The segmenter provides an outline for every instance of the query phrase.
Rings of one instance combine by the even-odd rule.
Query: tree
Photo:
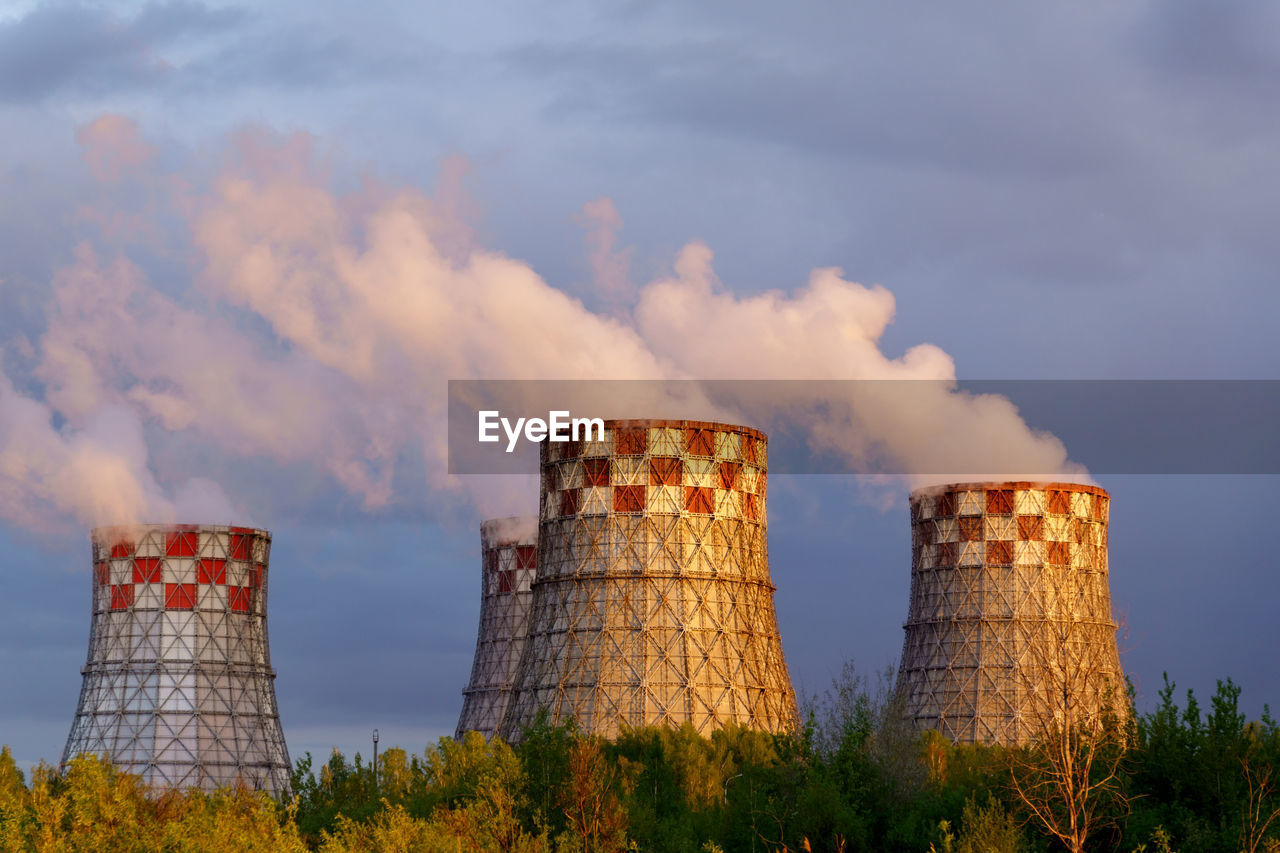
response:
[[[24,829],[28,808],[28,797],[23,776],[12,756],[9,747],[5,746],[0,751],[0,851],[7,853],[24,849]]]
[[[1098,573],[1082,569],[1048,566],[1044,596],[1039,602],[1042,622],[1020,647],[1015,679],[1024,699],[1023,711],[1031,739],[1026,745],[1009,749],[1012,793],[1028,819],[1075,853],[1081,853],[1089,837],[1118,822],[1129,808],[1125,759],[1134,739],[1130,693],[1120,682],[1115,642],[1115,624],[1095,606],[1106,599],[1097,595]]]
[[[569,827],[588,853],[605,853],[626,848],[626,813],[618,796],[616,768],[609,762],[596,737],[581,737],[574,743],[569,756],[569,774],[567,786],[560,793],[560,804],[568,821]]]

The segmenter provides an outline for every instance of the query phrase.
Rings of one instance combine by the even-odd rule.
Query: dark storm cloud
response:
[[[545,120],[570,128],[592,123],[603,136],[656,135],[673,158],[682,145],[708,171],[751,144],[762,167],[782,158],[804,158],[813,202],[849,219],[854,255],[873,268],[890,257],[897,265],[932,258],[972,265],[974,274],[1046,281],[1126,281],[1149,273],[1162,261],[1157,252],[1181,254],[1240,245],[1232,277],[1247,281],[1279,257],[1262,224],[1280,214],[1280,154],[1272,145],[1248,145],[1249,138],[1275,134],[1278,116],[1237,93],[1241,74],[1260,92],[1271,83],[1277,14],[1257,4],[1235,4],[1218,22],[1204,4],[1118,4],[1112,9],[963,10],[933,9],[930,15],[888,5],[825,7],[784,19],[689,10],[659,35],[640,27],[641,36],[600,38],[548,39],[513,49],[506,58],[518,72],[546,80]],[[718,30],[707,22],[718,14],[724,22]]]
[[[57,94],[75,96],[102,95],[161,83],[173,70],[159,51],[182,40],[222,32],[244,20],[244,14],[235,10],[213,10],[191,1],[146,5],[133,16],[122,16],[91,6],[57,3],[40,5],[23,17],[0,23],[0,99],[23,102],[39,100]]]
[[[1183,85],[1197,80],[1243,87],[1250,93],[1274,96],[1274,83],[1280,67],[1280,7],[1265,0],[1229,0],[1211,3],[1200,0],[1178,0],[1151,6],[1135,30],[1136,43],[1149,61]]]
[[[738,142],[754,139],[836,158],[854,158],[991,175],[1058,177],[1098,171],[1114,161],[1116,139],[1105,131],[1127,118],[1108,82],[1125,58],[1105,49],[1114,46],[1115,35],[1094,33],[1088,22],[1052,14],[1053,27],[1011,10],[987,17],[938,8],[923,17],[912,10],[860,5],[816,9],[779,24],[745,14],[725,23],[732,32],[703,37],[694,23],[668,39],[547,41],[512,50],[509,61],[530,73],[552,75],[563,88],[551,107],[553,114],[598,113],[607,118],[626,117],[637,123],[668,121]],[[1080,63],[1084,47],[1090,62]]]
[[[254,87],[326,91],[375,80],[381,83],[410,76],[426,76],[437,59],[432,51],[409,44],[402,38],[389,38],[376,45],[363,42],[346,33],[333,32],[319,27],[300,27],[286,31],[269,26],[245,33],[184,68],[181,84],[187,91],[220,92],[227,88]]]
[[[1032,110],[1038,100],[1054,100],[1051,93],[1006,90],[993,98],[963,69],[897,81],[896,89],[885,89],[886,75],[851,61],[804,69],[761,63],[749,47],[736,43],[709,42],[656,48],[643,46],[541,45],[515,50],[510,58],[519,67],[573,81],[572,89],[558,96],[549,108],[553,118],[566,119],[580,113],[597,113],[603,121],[624,120],[638,127],[653,121],[669,122],[739,142],[749,139],[786,146],[832,159],[854,157],[897,165],[923,166],[988,175],[1022,174],[1055,177],[1098,170],[1107,164],[1106,152],[1097,139],[1064,132],[1069,122],[1098,123],[1097,106],[1060,103],[1058,111]]]

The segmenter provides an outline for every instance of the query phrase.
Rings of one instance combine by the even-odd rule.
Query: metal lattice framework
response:
[[[459,738],[468,731],[478,731],[487,738],[496,733],[507,709],[528,626],[532,594],[531,588],[537,567],[537,518],[530,517],[487,520],[481,524],[481,609],[473,666],[455,736]]]
[[[623,726],[692,724],[703,734],[729,723],[770,731],[790,730],[797,722],[795,697],[783,655],[773,603],[766,539],[767,438],[747,427],[692,421],[606,421],[604,440],[542,444],[539,555],[527,637],[508,714],[499,729],[504,739],[515,739],[543,707],[553,722],[573,717],[584,731],[612,736]]]
[[[1063,483],[1004,482],[956,484],[914,491],[910,499],[913,539],[911,596],[898,687],[908,715],[920,726],[934,728],[956,741],[1013,744],[1035,738],[1050,720],[1094,718],[1106,708],[1125,714],[1124,681],[1119,659],[1109,593],[1107,548],[1109,496],[1101,487]]]
[[[92,616],[88,653],[77,711],[62,758],[64,764],[79,753],[105,754],[115,765],[160,788],[212,788],[239,783],[277,793],[287,789],[291,766],[277,710],[267,636],[267,572],[271,539],[268,531],[237,527],[144,525],[94,529],[91,534],[93,555]]]

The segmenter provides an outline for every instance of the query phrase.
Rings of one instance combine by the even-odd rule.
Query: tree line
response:
[[[1071,720],[1021,748],[954,744],[936,733],[912,731],[893,704],[890,674],[865,679],[848,666],[825,694],[805,700],[805,724],[795,733],[771,734],[730,726],[703,737],[690,728],[635,728],[608,740],[539,719],[514,746],[471,733],[462,739],[443,738],[420,754],[388,749],[374,768],[358,754],[349,759],[336,751],[318,767],[309,753],[296,763],[290,794],[277,800],[250,790],[157,792],[92,755],[78,757],[63,771],[41,764],[26,779],[6,747],[0,754],[0,851],[451,851],[601,852],[606,851],[901,851],[947,853],[1077,850],[1201,853],[1280,851],[1280,802],[1275,771],[1280,758],[1280,728],[1268,710],[1252,721],[1240,710],[1240,688],[1228,679],[1219,683],[1206,708],[1190,690],[1180,696],[1168,678],[1150,714],[1113,713],[1090,724]]]

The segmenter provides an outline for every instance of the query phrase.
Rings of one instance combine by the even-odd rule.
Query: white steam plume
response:
[[[430,492],[449,494],[461,488],[485,514],[528,512],[535,496],[532,481],[474,477],[461,484],[444,472],[447,379],[939,379],[907,407],[886,405],[874,383],[822,404],[821,416],[795,399],[812,446],[856,458],[876,451],[912,470],[956,470],[956,459],[1006,471],[1011,459],[1035,476],[1080,476],[1058,440],[1030,430],[1007,400],[954,393],[955,366],[946,352],[926,343],[891,359],[878,344],[895,311],[891,292],[847,281],[837,269],[817,269],[798,291],[739,297],[716,280],[709,248],[692,242],[675,259],[673,274],[638,288],[630,310],[603,316],[544,281],[527,264],[476,245],[458,186],[462,164],[449,163],[436,196],[367,182],[354,192],[338,193],[314,160],[305,134],[282,139],[260,132],[244,132],[228,147],[226,165],[209,184],[192,174],[158,174],[151,148],[126,118],[100,118],[80,135],[88,160],[108,187],[131,180],[169,189],[170,201],[160,210],[152,193],[142,211],[99,210],[98,222],[132,222],[135,228],[107,230],[108,238],[152,241],[165,230],[151,221],[179,217],[192,247],[144,243],[142,250],[188,258],[197,290],[166,296],[115,246],[82,245],[57,278],[35,376],[47,387],[44,402],[20,396],[6,379],[0,397],[0,514],[26,518],[29,495],[87,522],[149,520],[179,511],[149,469],[144,430],[162,430],[234,458],[264,459],[325,472],[373,512],[406,501],[396,477],[409,457],[422,460]],[[606,305],[627,289],[626,253],[615,248],[620,218],[608,198],[588,204],[592,258]],[[185,503],[224,513],[231,505],[203,475],[179,491]],[[667,416],[690,400],[638,399],[624,416]],[[690,411],[733,417],[695,398]],[[86,493],[67,487],[81,478],[94,481]],[[116,419],[103,437],[102,412]]]
[[[538,517],[533,515],[489,519],[481,523],[485,535],[495,544],[506,543],[535,543],[538,532]]]

